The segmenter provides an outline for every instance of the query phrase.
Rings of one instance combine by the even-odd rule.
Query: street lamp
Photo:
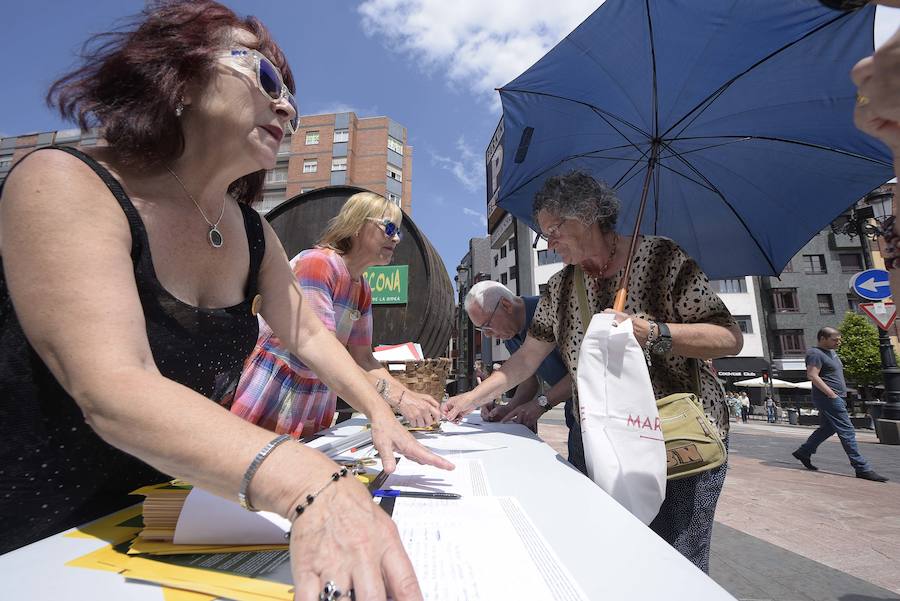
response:
[[[893,212],[893,188],[884,186],[870,193],[863,200],[864,206],[852,208],[849,216],[842,223],[833,225],[833,231],[851,236],[859,236],[862,249],[865,270],[873,268],[868,247],[868,240],[874,240],[878,237],[880,228],[869,221],[873,218],[880,224]],[[889,420],[900,420],[900,374],[888,332],[880,327],[878,327],[880,357],[885,390],[881,418]]]

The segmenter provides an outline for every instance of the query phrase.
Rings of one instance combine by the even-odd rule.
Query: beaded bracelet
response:
[[[895,221],[895,217],[892,215],[885,220],[881,226],[879,233],[883,238],[884,242],[881,253],[885,263],[885,268],[889,270],[900,269],[900,238],[894,227]]]
[[[347,477],[350,472],[349,467],[343,467],[338,471],[334,472],[326,483],[314,492],[306,495],[305,503],[301,503],[295,508],[291,523],[293,526],[293,521],[303,513],[325,489],[342,478]],[[286,540],[290,540],[291,530],[289,529],[284,535]]]

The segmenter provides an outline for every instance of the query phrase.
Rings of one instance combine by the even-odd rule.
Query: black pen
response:
[[[373,497],[399,497],[420,498],[443,499],[447,500],[454,499],[460,499],[461,495],[456,493],[438,492],[412,491],[408,491],[388,489],[379,489],[372,492]]]

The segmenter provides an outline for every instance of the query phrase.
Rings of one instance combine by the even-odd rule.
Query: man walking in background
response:
[[[832,327],[824,327],[817,333],[817,346],[807,350],[806,356],[807,376],[813,385],[811,394],[814,405],[818,409],[821,423],[804,444],[791,454],[808,469],[816,472],[817,468],[811,462],[811,457],[816,451],[819,445],[835,433],[839,436],[843,448],[856,472],[856,477],[879,482],[886,482],[886,478],[873,471],[859,451],[854,429],[849,416],[844,398],[846,391],[842,362],[835,351],[841,343],[841,333]]]

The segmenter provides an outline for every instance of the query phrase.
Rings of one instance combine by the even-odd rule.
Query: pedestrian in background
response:
[[[765,406],[767,414],[767,423],[776,423],[776,406],[775,402],[772,397],[767,395],[765,401]]]
[[[816,451],[820,444],[837,432],[844,450],[856,472],[858,478],[884,483],[888,479],[873,471],[866,460],[859,451],[854,429],[848,413],[845,400],[846,388],[842,363],[836,351],[842,341],[840,331],[830,327],[824,327],[817,334],[817,346],[807,350],[806,356],[807,376],[813,385],[811,392],[813,403],[819,412],[820,424],[804,444],[791,454],[808,469],[814,471],[819,470],[811,462],[811,457]]]
[[[741,419],[743,423],[747,423],[749,414],[750,406],[750,402],[748,397],[745,392],[740,392],[741,415]]]

